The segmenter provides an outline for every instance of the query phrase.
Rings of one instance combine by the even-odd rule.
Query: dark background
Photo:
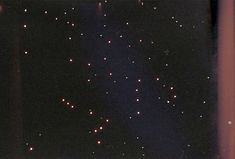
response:
[[[214,45],[216,37],[216,18],[217,8],[216,1],[189,0],[139,1],[90,1],[48,1],[23,1],[19,11],[20,19],[20,52],[23,123],[23,138],[24,156],[29,159],[68,159],[79,158],[86,159],[90,158],[105,159],[125,158],[176,159],[206,159],[213,158],[216,154],[216,90]],[[0,157],[4,158],[9,149],[7,140],[9,123],[8,117],[9,89],[9,71],[11,67],[9,51],[13,44],[10,30],[17,26],[10,25],[12,15],[7,13],[8,9],[16,7],[13,3],[6,6],[0,16],[1,50],[0,58],[1,82],[1,112]],[[93,131],[103,125],[104,130],[97,133]],[[103,5],[100,9],[99,2]],[[26,7],[28,12],[23,12]],[[22,27],[27,23],[27,28]],[[62,102],[63,97],[67,102]],[[99,139],[101,144],[96,144]],[[143,7],[140,2],[144,2]],[[108,75],[112,71],[112,76]],[[107,124],[106,119],[110,119]],[[71,105],[75,106],[72,110]],[[90,115],[91,110],[94,114]],[[73,22],[75,26],[71,26]],[[23,53],[27,50],[27,54]],[[136,101],[137,97],[140,101]]]

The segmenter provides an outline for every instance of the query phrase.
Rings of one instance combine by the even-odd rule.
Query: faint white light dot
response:
[[[128,45],[129,49],[131,46],[132,45]]]
[[[73,109],[74,107],[72,104],[71,108]]]
[[[73,38],[69,37],[68,39],[71,40]]]
[[[148,60],[151,60],[151,57],[149,57]]]
[[[167,101],[168,105],[170,102],[168,99]]]
[[[67,13],[68,12],[64,12],[65,16]]]
[[[38,134],[41,138],[42,134],[41,133]]]
[[[105,4],[106,3],[109,1],[105,0]]]
[[[161,79],[157,77],[156,80],[159,81]]]
[[[207,79],[210,79],[209,75],[208,77],[207,75]]]
[[[27,25],[25,24],[22,26],[25,28],[27,28]]]
[[[108,15],[104,14],[104,18],[105,17]]]
[[[158,99],[160,100],[161,98],[159,95]]]
[[[231,125],[232,125],[232,121],[228,121],[228,124]]]
[[[74,28],[75,24],[74,23],[71,24]]]
[[[93,112],[91,111],[88,113],[91,115],[93,115]]]
[[[66,104],[69,105],[71,103],[67,102]]]
[[[174,95],[173,97],[176,98],[178,96]]]
[[[27,9],[24,9],[24,12],[27,12]]]
[[[207,103],[205,102],[207,101],[203,101],[203,104]]]
[[[141,113],[138,111],[137,114],[138,115]]]
[[[81,33],[80,35],[83,36],[85,34]]]
[[[103,37],[103,35],[101,34],[98,36]]]
[[[178,23],[177,19],[175,22]]]
[[[129,22],[126,22],[126,25],[129,25]]]
[[[58,19],[56,16],[55,20],[57,21]]]
[[[46,14],[49,12],[45,11],[43,12]]]
[[[176,17],[172,16],[171,18],[174,19]]]
[[[106,94],[109,94],[108,90],[107,92],[106,90]]]
[[[112,76],[112,73],[109,73],[110,76]]]
[[[182,111],[181,114],[184,114],[184,111]]]
[[[139,138],[137,135],[136,139],[138,140]]]
[[[29,151],[33,151],[34,149],[35,148],[31,147],[30,146]]]
[[[106,122],[109,122],[109,119],[106,119]]]
[[[200,118],[204,117],[202,116],[204,115],[200,115]]]
[[[188,143],[187,147],[191,147],[190,143],[189,145]]]
[[[142,156],[145,156],[145,154],[142,154]]]
[[[67,25],[68,24],[71,22],[67,21]]]
[[[135,91],[138,92],[140,90],[136,89]]]
[[[73,6],[72,10],[76,9],[74,8]]]
[[[153,7],[154,10],[158,9],[156,8],[158,7]]]
[[[141,82],[141,79],[138,79],[138,82]]]
[[[122,38],[124,36],[120,35],[119,37]]]
[[[139,102],[140,101],[137,97],[136,101]]]
[[[65,99],[63,97],[62,102],[65,102]]]
[[[183,25],[178,25],[181,27],[183,27]]]
[[[24,51],[25,54],[28,54],[28,51]]]
[[[97,4],[100,6],[103,4],[100,2]]]
[[[132,61],[132,64],[136,63],[134,62],[136,61]]]
[[[105,62],[107,59],[105,56],[104,58]]]
[[[98,129],[103,130],[103,127],[102,126]]]
[[[92,80],[88,79],[87,81],[90,82]]]
[[[103,26],[104,27],[106,27],[105,23]]]
[[[128,79],[128,76],[126,76],[125,79]]]
[[[141,43],[142,41],[140,38],[139,42]]]
[[[170,87],[171,90],[175,89],[173,88],[175,87]]]
[[[97,144],[101,144],[101,141],[99,140],[98,139]]]
[[[88,66],[91,66],[90,62],[89,64],[88,62]]]
[[[168,65],[169,64],[165,64],[166,68]]]
[[[70,58],[69,61],[72,62],[73,62],[73,59]]]
[[[96,129],[94,131],[95,133],[98,132]]]
[[[108,43],[111,44],[111,41],[109,39]]]
[[[132,119],[131,115],[129,118],[130,119]]]

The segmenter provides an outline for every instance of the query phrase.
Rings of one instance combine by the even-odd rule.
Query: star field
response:
[[[210,159],[213,155],[215,144],[214,137],[216,133],[214,128],[215,124],[213,119],[215,99],[211,96],[215,81],[212,66],[212,49],[210,45],[210,24],[206,7],[208,2],[196,1],[191,0],[187,2],[155,1],[134,0],[130,1],[103,0],[99,1],[60,2],[62,1],[23,2],[20,13],[21,39],[20,51],[22,82],[22,88],[24,147],[25,156],[29,159],[53,158],[112,159],[120,158],[135,159],[139,158],[154,159],[166,159],[170,158],[181,159]]]

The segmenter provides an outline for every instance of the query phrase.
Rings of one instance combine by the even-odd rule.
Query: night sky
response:
[[[27,159],[117,159],[123,158],[130,159],[207,159],[214,158],[216,150],[216,119],[215,72],[213,46],[213,28],[215,23],[210,8],[210,2],[201,0],[154,0],[150,1],[136,0],[120,1],[116,0],[86,1],[48,1],[23,1],[19,12],[20,18],[20,52],[23,124],[23,144],[24,154]],[[5,10],[1,10],[0,18],[1,22],[1,52],[0,56],[1,70],[1,89],[7,91],[9,86],[8,77],[9,64],[7,23],[11,19],[2,17]],[[4,98],[0,101],[2,122],[0,129],[4,129],[8,121],[4,120],[7,115],[7,95],[2,90],[1,94]],[[4,158],[6,150],[4,139],[7,131],[0,136],[2,151],[0,157]]]

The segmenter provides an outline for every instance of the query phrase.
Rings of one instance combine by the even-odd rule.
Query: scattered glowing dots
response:
[[[228,124],[231,125],[232,125],[232,121],[228,121]]]
[[[175,22],[178,23],[177,19]]]
[[[100,145],[101,143],[100,139],[99,141],[98,139],[97,144]]]

